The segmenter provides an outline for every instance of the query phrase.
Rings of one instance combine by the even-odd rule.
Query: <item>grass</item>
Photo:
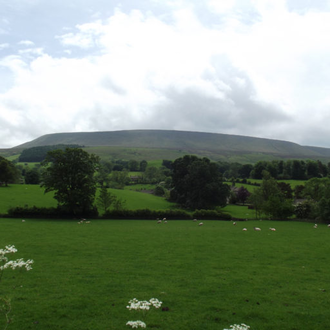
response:
[[[12,184],[7,187],[1,186],[0,189],[0,201],[1,199],[0,208],[0,214],[5,214],[10,207],[22,206],[23,207],[26,205],[30,207],[34,206],[41,207],[55,207],[57,204],[56,200],[53,197],[53,193],[44,194],[44,189],[37,185],[28,185]]]
[[[26,185],[14,184],[7,187],[0,187],[0,214],[5,214],[10,207],[23,206],[27,205],[30,207],[34,206],[41,207],[56,207],[57,201],[53,198],[54,194],[51,192],[44,195],[44,188],[42,188],[38,185]],[[152,210],[160,210],[177,208],[174,204],[169,202],[163,198],[150,194],[143,193],[132,190],[127,190],[109,189],[109,192],[121,199],[126,201],[125,207],[132,210],[137,209],[143,209],[148,208]],[[139,188],[148,187],[148,185],[144,185]],[[129,186],[133,189],[134,186]]]
[[[251,209],[248,209],[248,206],[230,204],[221,209],[221,211],[228,213],[234,218],[243,219],[256,219],[255,210]]]
[[[328,316],[330,256],[327,252],[330,246],[330,231],[324,224],[315,230],[310,223],[256,221],[240,222],[234,227],[231,222],[204,221],[202,228],[192,221],[172,221],[159,225],[154,221],[94,221],[90,224],[79,225],[75,222],[38,220],[28,220],[24,223],[17,219],[0,219],[0,248],[8,244],[14,244],[18,249],[17,258],[34,258],[33,270],[24,274],[18,271],[6,270],[0,286],[0,294],[12,297],[14,321],[8,329],[41,329],[94,330],[127,329],[126,322],[140,317],[126,309],[127,302],[134,297],[141,299],[159,298],[168,311],[156,310],[149,315],[146,321],[148,328],[186,330],[211,330],[228,328],[231,324],[243,322],[251,326],[251,330],[295,330],[325,329],[328,325]],[[262,227],[261,233],[251,230],[253,226]],[[268,227],[276,227],[276,232],[269,231]],[[243,226],[248,228],[247,232],[242,231]]]

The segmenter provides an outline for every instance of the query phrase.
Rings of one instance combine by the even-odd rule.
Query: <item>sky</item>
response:
[[[130,130],[135,129],[154,129],[177,130],[230,134],[283,140],[311,146],[330,147],[330,0],[81,0],[0,0],[0,148],[10,148],[50,133]]]

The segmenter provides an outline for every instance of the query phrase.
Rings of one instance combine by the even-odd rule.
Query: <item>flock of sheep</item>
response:
[[[161,220],[162,219],[157,218],[157,223],[159,224],[163,223],[167,223],[166,217]],[[254,230],[257,231],[261,231],[261,228],[257,227],[253,227]],[[276,228],[272,227],[270,227],[269,230],[275,232],[276,230]],[[318,225],[316,224],[314,224],[313,228],[317,229],[318,227]],[[198,222],[200,223],[197,225],[201,226],[205,223],[201,222]],[[243,231],[247,231],[247,228],[245,227],[241,230]],[[235,227],[237,223],[236,222],[232,222]],[[197,222],[197,219],[193,219],[193,222]],[[330,228],[330,224],[328,224],[327,227]]]
[[[89,224],[92,222],[85,220],[87,219],[81,218],[79,222],[76,223],[81,224]],[[163,220],[157,218],[157,222],[158,224],[163,223],[167,223],[167,219],[165,218],[161,219]],[[253,227],[254,230],[257,231],[261,231],[261,228],[257,227]],[[270,227],[269,230],[274,231],[276,231],[276,229],[272,227]],[[318,228],[318,225],[316,224],[314,224],[313,228],[316,229]],[[203,224],[203,222],[201,222],[197,225],[202,226]],[[245,231],[247,231],[247,228],[244,227],[242,230]],[[197,222],[197,219],[193,219],[193,222]],[[236,222],[232,222],[234,223],[232,224],[236,226]],[[327,227],[330,228],[330,224],[328,224]],[[22,218],[22,222],[25,222],[24,218],[23,220]]]

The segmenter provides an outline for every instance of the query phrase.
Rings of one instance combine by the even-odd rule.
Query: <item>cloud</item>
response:
[[[18,42],[18,45],[26,46],[28,47],[36,45],[34,44],[35,43],[29,40],[20,40],[22,41]]]
[[[202,131],[246,135],[281,139],[306,144],[314,142],[321,146],[322,140],[328,135],[325,114],[330,105],[328,76],[330,72],[329,59],[330,45],[326,42],[330,31],[330,12],[318,10],[316,4],[311,10],[305,7],[303,13],[297,2],[280,0],[275,2],[263,0],[217,2],[212,0],[200,2],[161,2],[167,11],[138,9],[126,10],[115,8],[111,16],[68,27],[63,34],[58,33],[52,38],[61,47],[56,54],[24,37],[20,42],[17,53],[0,59],[0,67],[10,70],[13,84],[0,94],[0,126],[5,146],[11,146],[22,138],[29,140],[51,132],[108,130],[153,128]],[[323,134],[319,139],[316,134],[311,140],[309,124]],[[160,4],[154,0],[152,9]]]

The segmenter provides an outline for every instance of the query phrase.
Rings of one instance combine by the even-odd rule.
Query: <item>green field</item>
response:
[[[26,185],[14,184],[7,187],[0,187],[0,214],[6,214],[10,207],[22,206],[22,207],[26,206],[33,207],[31,206],[44,207],[56,207],[57,201],[53,198],[54,194],[51,192],[44,195],[44,188],[42,188],[38,185]],[[132,210],[150,208],[148,209],[155,210],[173,209],[177,207],[163,198],[150,194],[139,192],[135,190],[134,186],[129,186],[126,190],[112,189],[108,189],[111,193],[125,201],[125,207]],[[148,185],[144,185],[138,188],[140,189],[144,187],[149,187]]]
[[[316,229],[310,223],[254,221],[238,222],[235,227],[232,222],[214,221],[204,221],[203,227],[192,221],[170,221],[160,224],[155,221],[137,221],[95,220],[88,224],[79,225],[73,221],[26,220],[23,224],[20,219],[0,219],[0,248],[13,243],[19,252],[11,257],[34,259],[33,269],[28,272],[5,270],[0,286],[0,295],[11,297],[13,322],[7,329],[19,330],[40,329],[92,330],[131,329],[125,325],[127,321],[142,318],[126,308],[129,300],[134,298],[141,299],[159,298],[167,309],[151,311],[146,320],[147,328],[173,330],[209,330],[229,328],[231,324],[245,323],[251,326],[251,330],[298,330],[327,329],[329,322],[328,317],[330,257],[328,250],[330,246],[330,229],[323,225]],[[254,225],[262,228],[260,232],[253,231]],[[275,227],[277,232],[271,232],[268,227]],[[243,226],[247,228],[246,232],[242,231]]]

